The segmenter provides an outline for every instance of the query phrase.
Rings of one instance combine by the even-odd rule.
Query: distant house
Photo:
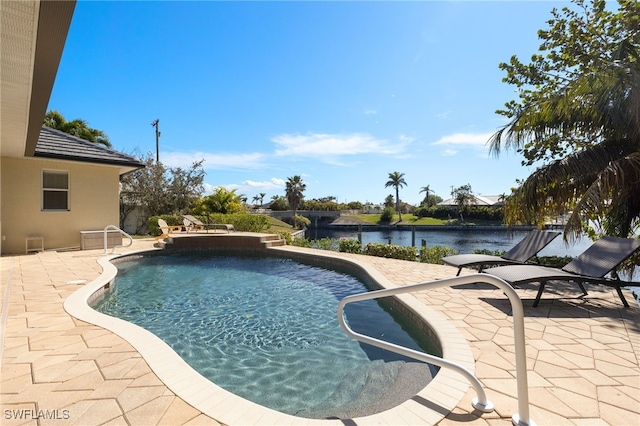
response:
[[[0,114],[1,141],[0,170],[0,250],[2,254],[25,252],[32,238],[45,249],[73,248],[81,246],[81,231],[100,230],[110,224],[119,225],[119,175],[144,166],[138,159],[42,126],[76,1],[32,1],[27,2],[5,2],[0,9],[1,21],[12,23],[1,27],[2,45],[0,89],[2,114]]]
[[[498,207],[503,205],[502,196],[498,195],[482,196],[484,195],[471,194],[472,199],[465,205],[476,206],[483,206]],[[446,206],[457,207],[457,203],[454,197],[441,202],[436,205],[441,206]]]
[[[363,207],[363,213],[368,214],[380,214],[384,209],[384,205],[382,204],[365,203]]]

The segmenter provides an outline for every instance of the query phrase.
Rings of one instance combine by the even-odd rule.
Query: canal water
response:
[[[382,230],[368,231],[363,226],[362,239],[363,246],[369,243],[389,243],[397,245],[409,246],[413,245],[420,247],[424,244],[428,247],[439,245],[455,249],[460,253],[469,253],[481,249],[507,251],[520,241],[530,231],[483,230],[479,229],[441,230],[431,228],[422,230],[417,226],[414,235],[411,230]],[[589,247],[593,243],[588,238],[584,238],[572,245],[567,246],[560,235],[540,252],[540,256],[577,256]],[[320,239],[326,237],[337,239],[342,238],[358,238],[358,231],[353,229],[342,229],[336,228],[311,229],[307,231],[306,237],[310,239]]]

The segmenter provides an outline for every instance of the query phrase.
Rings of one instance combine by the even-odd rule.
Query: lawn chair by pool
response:
[[[209,228],[214,230],[218,229],[225,230],[228,232],[235,231],[234,226],[230,224],[206,224],[201,221],[195,217],[191,215],[183,215],[183,221],[185,228],[187,232],[205,230],[208,232]]]
[[[166,221],[163,219],[158,219],[158,227],[159,227],[161,231],[161,235],[160,235],[154,239],[158,240],[169,237],[171,233],[172,233],[176,231],[182,231],[182,225],[168,225]]]
[[[535,265],[510,265],[493,268],[484,272],[502,279],[514,286],[537,281],[540,285],[533,307],[538,305],[546,283],[553,280],[575,282],[586,296],[587,293],[584,284],[598,284],[613,287],[617,292],[620,299],[625,307],[630,307],[622,292],[620,287],[640,285],[640,283],[629,282],[604,277],[608,274],[640,248],[640,239],[619,238],[606,236],[601,238],[586,250],[561,269]]]
[[[496,256],[481,254],[464,254],[449,256],[441,258],[444,263],[449,265],[458,267],[457,277],[464,267],[479,266],[479,272],[482,272],[485,266],[489,266],[515,264],[523,264],[534,256],[537,262],[537,253],[549,244],[555,238],[560,234],[559,232],[541,231],[535,230],[527,234],[521,241],[508,251],[501,256]]]

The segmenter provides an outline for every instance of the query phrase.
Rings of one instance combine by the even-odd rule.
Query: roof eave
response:
[[[28,123],[24,156],[34,156],[39,134],[49,101],[71,22],[76,3],[76,0],[64,1],[41,1],[38,19],[38,28],[33,69],[34,69],[31,92]]]

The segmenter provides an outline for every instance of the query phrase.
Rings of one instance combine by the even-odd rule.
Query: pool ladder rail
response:
[[[367,344],[444,368],[452,369],[465,377],[471,384],[477,395],[472,401],[472,406],[477,410],[488,413],[494,411],[494,405],[488,400],[482,385],[475,375],[459,364],[431,355],[381,340],[355,332],[348,325],[345,320],[344,309],[347,304],[364,300],[376,299],[400,294],[432,289],[448,286],[479,283],[485,283],[493,285],[503,290],[511,303],[513,314],[518,408],[518,412],[512,416],[512,424],[516,426],[535,426],[536,424],[529,416],[528,385],[526,366],[526,359],[524,323],[524,312],[521,300],[513,288],[505,281],[489,274],[478,274],[451,278],[414,284],[396,288],[379,290],[348,296],[342,299],[339,304],[337,313],[339,323],[348,336],[354,339]]]
[[[130,247],[133,243],[133,238],[127,233],[118,227],[114,225],[107,225],[104,229],[104,254],[108,254],[108,241],[107,234],[108,230],[116,230],[129,239],[129,244],[125,245],[114,245],[112,249],[111,254],[115,254],[116,247],[125,247],[123,248]]]

